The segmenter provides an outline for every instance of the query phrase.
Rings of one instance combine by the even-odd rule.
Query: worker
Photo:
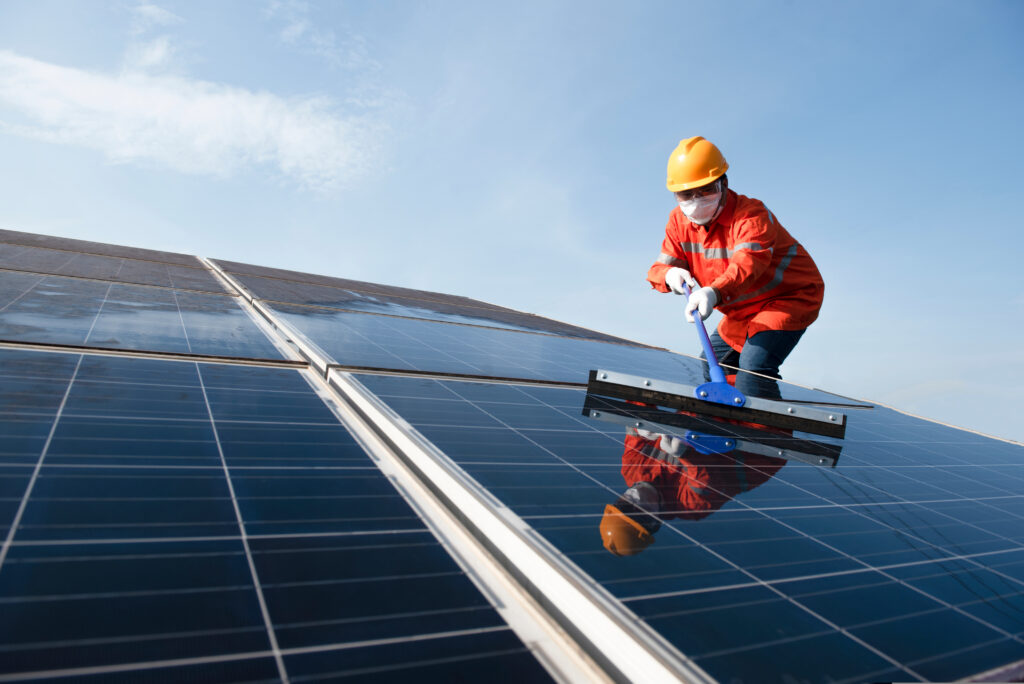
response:
[[[772,378],[780,378],[779,368],[809,326],[817,318],[824,296],[824,283],[814,261],[762,202],[739,194],[728,188],[727,163],[718,147],[698,135],[681,141],[669,158],[667,170],[667,189],[674,193],[679,205],[670,214],[660,255],[648,272],[647,279],[659,292],[685,294],[683,282],[692,289],[685,308],[687,320],[693,323],[695,314],[706,320],[716,307],[724,316],[710,337],[711,345],[720,363]],[[739,372],[735,386],[746,395],[779,398],[777,382]]]
[[[660,529],[663,519],[700,520],[712,514],[739,494],[754,489],[773,477],[787,463],[783,459],[735,449],[722,454],[700,451],[684,438],[630,427],[626,433],[621,473],[628,489],[612,504],[607,505],[599,527],[604,547],[615,556],[626,556],[638,554],[654,542],[654,534]]]

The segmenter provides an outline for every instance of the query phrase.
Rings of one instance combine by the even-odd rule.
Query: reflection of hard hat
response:
[[[654,542],[654,536],[645,527],[622,511],[620,507],[610,504],[605,507],[604,515],[600,524],[600,531],[604,547],[613,554],[619,556],[627,556],[639,553]]]
[[[677,192],[703,186],[713,182],[726,173],[728,165],[723,155],[716,146],[699,135],[681,141],[670,156],[667,169],[667,190]]]

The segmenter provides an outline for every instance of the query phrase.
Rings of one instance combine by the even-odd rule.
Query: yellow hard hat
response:
[[[654,542],[654,536],[638,522],[631,518],[614,505],[608,504],[605,508],[604,514],[599,527],[604,547],[613,554],[619,556],[627,556],[639,553]]]
[[[699,135],[681,141],[671,154],[667,168],[667,190],[674,192],[681,191],[703,186],[713,182],[727,172],[728,165],[723,155],[716,146]]]

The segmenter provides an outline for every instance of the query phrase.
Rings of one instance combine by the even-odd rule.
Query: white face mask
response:
[[[639,482],[624,492],[622,497],[649,511],[656,512],[660,511],[661,497],[657,490],[651,483],[645,482]]]
[[[715,214],[722,196],[722,192],[718,192],[711,195],[703,197],[698,197],[688,201],[680,201],[679,204],[681,210],[688,219],[692,222],[700,225],[704,225],[711,221]]]

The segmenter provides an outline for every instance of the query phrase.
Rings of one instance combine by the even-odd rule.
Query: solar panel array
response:
[[[310,385],[309,370],[286,367],[281,354],[231,297],[164,288],[133,288],[108,281],[53,277],[44,273],[0,271],[0,286],[8,296],[0,319],[0,531],[0,680],[60,678],[119,680],[274,681],[363,677],[396,682],[423,675],[442,681],[477,680],[497,670],[509,680],[545,680],[547,672]],[[252,357],[253,361],[281,360],[280,367],[78,352],[74,345],[166,352]],[[33,341],[51,343],[52,349],[30,348]]]
[[[754,454],[701,454],[690,449],[679,468],[666,472],[656,461],[644,466],[653,481],[709,489],[709,514],[681,499],[665,506],[654,544],[636,556],[616,557],[603,549],[598,529],[605,505],[614,503],[628,485],[623,473],[631,455],[624,445],[624,429],[579,415],[584,390],[504,386],[460,381],[364,375],[359,379],[575,563],[702,668],[720,681],[764,681],[771,679],[857,681],[950,680],[1024,658],[1024,504],[1019,491],[1024,479],[1021,447],[913,419],[887,409],[854,410],[836,469]],[[714,510],[715,494],[725,504]]]
[[[2,231],[0,256],[20,254],[0,266],[0,466],[0,680],[49,675],[257,680],[339,678],[536,681],[550,675],[313,388],[312,370],[291,366],[237,296],[197,259]],[[220,261],[214,262],[290,336],[327,355],[332,366],[400,419],[392,423],[487,493],[499,511],[533,530],[539,551],[578,574],[597,601],[611,603],[620,619],[687,666],[677,673],[726,681],[949,681],[995,670],[1019,678],[1024,649],[1024,447],[782,382],[783,397],[838,409],[849,417],[845,439],[814,437],[834,459],[796,458],[805,436],[775,432],[752,442],[749,430],[734,428],[735,448],[660,450],[625,418],[584,412],[586,374],[594,367],[692,384],[704,380],[700,361],[469,299]],[[658,488],[654,543],[636,555],[614,556],[603,547],[599,526],[605,510],[638,480]],[[122,261],[118,268],[86,255]]]

